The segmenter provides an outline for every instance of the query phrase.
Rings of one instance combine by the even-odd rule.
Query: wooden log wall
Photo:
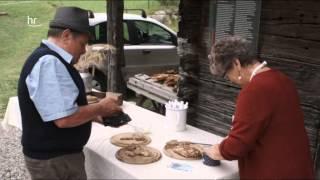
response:
[[[193,123],[189,120],[194,118],[196,105],[194,102],[197,100],[199,81],[199,61],[197,49],[197,43],[198,39],[197,34],[200,30],[199,28],[201,24],[200,25],[201,14],[196,10],[202,7],[202,1],[195,3],[189,0],[190,1],[180,1],[179,10],[180,15],[181,19],[179,23],[179,27],[182,28],[178,33],[178,53],[180,57],[180,64],[179,72],[182,78],[179,83],[178,92],[178,96],[180,100],[188,101],[190,104],[188,112],[188,123],[191,124]]]
[[[267,60],[271,67],[282,71],[295,81],[297,87],[300,95],[301,102],[301,106],[304,112],[305,122],[305,126],[309,137],[312,154],[315,160],[315,164],[320,163],[320,150],[319,146],[320,136],[319,130],[320,118],[320,29],[320,0],[262,0],[262,7],[259,40],[259,53],[261,58]],[[194,113],[188,120],[189,124],[219,135],[224,136],[229,132],[231,121],[231,117],[234,111],[236,97],[239,91],[238,87],[230,83],[212,76],[209,71],[209,65],[207,57],[211,46],[212,34],[212,28],[209,27],[209,8],[210,0],[197,1],[196,3],[192,0],[181,0],[180,9],[181,21],[179,25],[179,36],[192,47],[194,57],[199,67],[196,74],[198,84],[197,89],[197,98],[190,102]],[[180,48],[181,54],[187,54],[188,49]],[[188,83],[180,85],[183,88],[188,89]],[[186,66],[185,61],[181,61],[181,67]],[[183,96],[185,92],[181,91],[179,96]]]
[[[266,59],[272,67],[280,70],[285,73],[294,80],[299,92],[301,101],[301,105],[304,112],[305,125],[309,138],[312,153],[318,173],[320,166],[318,164],[320,159],[319,154],[320,150],[319,146],[320,138],[319,130],[320,118],[320,38],[320,13],[319,9],[320,5],[320,1],[312,0],[270,0],[262,2],[262,7],[259,46],[259,51],[261,58]]]

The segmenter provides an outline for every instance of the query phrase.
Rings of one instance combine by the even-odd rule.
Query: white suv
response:
[[[125,65],[126,74],[133,75],[133,74],[144,73],[149,74],[171,69],[177,69],[179,62],[179,58],[177,54],[177,40],[176,33],[165,25],[154,19],[133,14],[123,14],[124,47]],[[107,43],[107,30],[106,25],[107,17],[106,13],[95,13],[93,18],[88,20],[92,28],[91,31],[94,35],[94,39],[90,41],[90,44],[100,44]],[[106,90],[106,70],[96,70],[94,78],[101,91]]]

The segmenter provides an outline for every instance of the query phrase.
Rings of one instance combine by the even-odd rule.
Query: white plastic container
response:
[[[186,130],[187,111],[187,108],[181,109],[175,109],[167,108],[166,106],[166,118],[165,127],[170,131],[177,132]]]

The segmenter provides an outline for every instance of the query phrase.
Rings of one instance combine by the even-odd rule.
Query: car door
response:
[[[107,24],[106,22],[102,22],[102,23],[97,24],[91,27],[90,26],[90,31],[93,36],[94,36],[91,40],[90,38],[89,44],[106,44],[107,42]],[[123,21],[123,34],[124,44],[125,46],[130,43],[129,36],[128,28],[127,23],[126,21]]]
[[[106,44],[107,42],[107,24],[105,21],[100,23],[93,25],[90,27],[90,31],[92,36],[89,42],[89,45],[95,45],[100,46],[96,44]],[[107,81],[106,83],[107,75],[107,69],[103,69],[106,67],[103,65],[96,65],[95,68],[94,75],[92,83],[93,88],[105,92],[107,89]],[[125,46],[129,44],[130,42],[128,27],[126,21],[123,21],[123,38]],[[88,71],[91,71],[90,67]]]
[[[174,69],[178,69],[179,59],[177,53],[176,40],[176,36],[157,24],[148,21],[136,20],[127,20],[128,31],[130,39],[130,43],[124,47],[125,51],[125,57],[126,67],[125,67],[128,77],[134,74],[143,73],[150,74],[160,72],[165,70]]]

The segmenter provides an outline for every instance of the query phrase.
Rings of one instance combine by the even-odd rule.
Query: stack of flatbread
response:
[[[121,147],[125,147],[129,145],[147,145],[151,142],[151,138],[142,133],[122,133],[111,137],[111,143],[117,146]]]
[[[123,162],[131,164],[147,164],[152,163],[158,161],[161,157],[161,153],[157,150],[151,147],[140,145],[129,145],[129,146],[122,148],[121,149],[117,151],[116,156],[117,159]]]
[[[172,158],[182,160],[195,160],[202,159],[203,152],[203,148],[199,145],[192,143],[193,142],[183,141],[172,140],[168,142],[167,142],[164,148],[164,154]]]
[[[180,76],[177,72],[173,70],[168,70],[170,71],[165,71],[167,72],[152,75],[151,78],[152,79],[156,82],[161,83],[159,84],[163,84],[170,87],[175,87],[177,84],[180,78]]]
[[[151,147],[145,146],[147,145],[151,142],[151,138],[142,133],[121,133],[111,137],[111,143],[122,148],[117,151],[116,154],[116,158],[121,161],[126,163],[133,164],[147,164],[152,163],[158,161],[161,157],[161,152]]]

